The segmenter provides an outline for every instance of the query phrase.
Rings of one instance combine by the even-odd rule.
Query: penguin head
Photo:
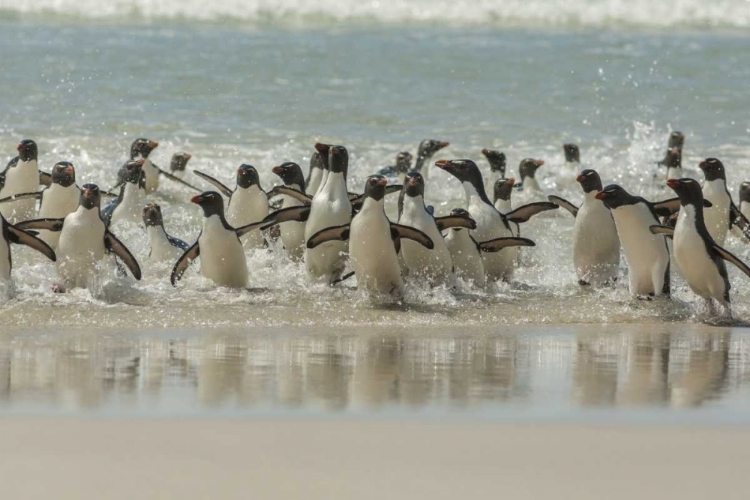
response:
[[[323,143],[316,143],[314,146],[320,158],[322,165],[323,170],[330,170],[329,160],[329,156],[331,145]]]
[[[633,201],[634,197],[628,193],[625,189],[620,186],[615,184],[612,184],[605,187],[595,195],[595,198],[601,200],[608,209],[615,209],[625,205],[630,205],[634,203]]]
[[[418,172],[411,172],[406,175],[403,188],[405,195],[412,197],[420,196],[424,197],[424,193],[425,185],[423,176]]]
[[[138,138],[133,142],[131,146],[130,155],[131,159],[135,159],[140,157],[144,159],[148,157],[153,150],[158,146],[158,142],[144,138]]]
[[[143,210],[143,222],[146,227],[155,226],[163,226],[163,220],[160,206],[156,203],[152,203],[146,205]]]
[[[435,166],[444,170],[454,176],[463,184],[467,183],[471,184],[478,193],[483,193],[486,198],[480,170],[474,161],[467,159],[457,159],[455,160],[439,160],[435,162]]]
[[[595,170],[589,169],[585,169],[578,175],[576,179],[583,189],[584,193],[597,192],[602,191],[602,183],[599,174]]]
[[[379,201],[383,199],[385,195],[385,188],[387,184],[387,177],[380,175],[374,175],[367,178],[364,191],[365,196],[373,199]]]
[[[462,208],[455,208],[450,211],[450,216],[455,216],[465,218],[471,218],[469,212],[466,210]],[[460,231],[464,231],[465,229],[461,227],[453,227],[452,230],[456,232]]]
[[[579,147],[575,144],[570,143],[566,143],[562,146],[563,148],[566,162],[573,162],[580,163],[580,152]]]
[[[343,146],[337,145],[333,145],[329,147],[328,155],[329,153],[328,164],[330,173],[343,173],[344,178],[347,178],[348,164],[348,150]]]
[[[259,186],[259,176],[257,170],[252,166],[248,164],[243,164],[238,167],[237,172],[237,186],[246,189],[252,186],[257,185]]]
[[[429,158],[433,156],[436,152],[450,145],[449,141],[442,141],[430,139],[425,139],[419,144],[418,151],[418,156],[425,158]]]
[[[511,198],[512,190],[515,184],[515,180],[513,177],[509,179],[499,179],[495,182],[493,190],[494,201],[500,200],[509,201]]]
[[[300,166],[293,162],[285,162],[280,165],[273,167],[272,172],[281,178],[286,186],[297,185],[304,193],[305,187],[305,180]]]
[[[500,172],[502,177],[503,175],[504,177],[507,163],[506,157],[504,153],[500,151],[487,149],[486,148],[481,151],[488,161],[490,165],[490,170],[493,172]]]
[[[23,139],[17,146],[18,155],[20,160],[26,162],[38,159],[38,148],[36,143],[33,140]]]
[[[744,182],[740,184],[739,193],[740,201],[745,202],[750,202],[750,182]]]
[[[719,179],[726,180],[724,167],[721,161],[715,158],[708,158],[700,163],[699,166],[703,172],[705,176],[706,181],[711,181]]]
[[[53,168],[51,173],[52,181],[53,183],[61,185],[63,187],[68,187],[75,184],[75,169],[72,163],[64,161],[62,162],[58,162]]]
[[[311,173],[314,169],[318,169],[325,170],[326,168],[326,164],[323,159],[320,153],[317,151],[311,155],[309,168]],[[327,159],[327,154],[326,157]]]
[[[143,173],[142,167],[144,162],[144,158],[140,158],[136,160],[131,160],[125,163],[123,167],[124,173],[123,178],[124,182],[129,183],[135,184],[140,183],[142,173]]]
[[[694,204],[697,207],[703,208],[703,197],[701,185],[696,180],[689,178],[682,178],[680,179],[669,179],[666,183],[678,196],[682,205]]]
[[[81,192],[79,200],[79,204],[86,209],[98,208],[100,205],[100,191],[99,187],[95,184],[90,183],[88,184],[84,184],[81,188]]]
[[[224,214],[224,204],[222,196],[218,192],[212,191],[208,191],[193,197],[189,200],[193,203],[197,204],[203,209],[204,215],[207,218],[214,215],[218,215],[223,218]]]
[[[543,160],[530,158],[526,158],[521,161],[519,166],[519,170],[522,182],[527,178],[534,178],[537,169],[546,163]]]
[[[665,166],[669,168],[681,168],[681,150],[677,147],[670,147],[666,152],[665,156],[663,160],[659,162],[659,165]]]
[[[193,156],[186,152],[181,152],[173,154],[170,164],[170,170],[173,172],[185,172],[186,168],[188,162],[191,158]]]
[[[684,144],[685,136],[684,134],[678,131],[673,131],[669,137],[668,144],[668,148],[676,147],[680,150],[682,150]]]
[[[396,169],[397,173],[408,173],[411,169],[413,156],[408,152],[404,151],[397,154],[396,159]]]

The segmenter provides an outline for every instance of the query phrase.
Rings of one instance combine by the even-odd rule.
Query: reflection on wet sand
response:
[[[625,325],[605,327],[566,327],[553,330],[526,328],[496,332],[469,328],[460,332],[443,329],[415,331],[380,328],[362,328],[321,333],[317,330],[255,330],[244,332],[81,332],[45,334],[22,332],[0,336],[0,409],[17,411],[94,409],[128,411],[273,410],[373,411],[379,408],[515,408],[555,409],[573,406],[698,406],[710,401],[723,401],[740,391],[747,391],[750,380],[750,344],[743,331],[717,328]]]

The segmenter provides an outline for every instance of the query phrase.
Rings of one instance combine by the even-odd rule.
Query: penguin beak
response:
[[[65,173],[70,176],[74,175],[74,167],[72,166],[67,166],[64,170]]]
[[[576,179],[577,182],[582,183],[585,178],[586,177],[582,174],[579,174]]]
[[[666,183],[668,187],[674,189],[681,185],[681,183],[679,180],[675,179],[668,179]]]
[[[283,173],[283,168],[280,166],[276,166],[272,168],[272,173],[276,174],[277,175],[281,175],[282,171]]]
[[[596,193],[595,198],[599,200],[601,200],[605,199],[608,195],[604,191],[600,191]]]
[[[411,186],[416,186],[418,183],[418,179],[415,177],[410,177],[408,180],[408,184]]]
[[[321,143],[315,143],[314,147],[319,153],[323,155],[327,155],[330,148],[329,145]]]
[[[490,150],[486,148],[483,148],[481,151],[482,154],[486,156],[487,155],[489,154]]]
[[[133,162],[134,164],[140,166],[138,167],[142,167],[145,161],[145,159],[143,158],[139,158]]]
[[[158,142],[151,140],[148,142],[148,146],[152,149],[154,149],[158,147]]]
[[[533,160],[534,165],[538,168],[545,164],[544,160],[538,159],[537,160]]]
[[[447,169],[448,166],[449,168],[450,162],[447,160],[438,160],[435,162],[435,166],[442,169]]]
[[[699,164],[699,168],[702,168],[700,169],[705,170],[708,166],[706,161],[701,161]]]
[[[188,153],[184,153],[184,155],[183,155],[186,161],[191,159],[192,157],[192,155]]]
[[[440,147],[443,148],[448,147],[450,144],[450,142],[446,141],[441,141],[440,143]]]
[[[511,177],[512,178],[507,179],[505,183],[507,185],[514,186],[515,184],[515,178]]]
[[[203,202],[204,200],[203,196],[201,195],[197,195],[195,196],[194,196],[190,199],[191,203],[199,204]]]
[[[381,176],[378,179],[377,177],[376,185],[380,186],[384,186],[387,185],[387,180],[385,177]]]
[[[21,143],[18,144],[16,149],[20,152],[21,151],[23,147]]]

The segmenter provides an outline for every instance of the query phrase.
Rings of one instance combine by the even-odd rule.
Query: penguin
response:
[[[490,166],[489,173],[485,180],[485,188],[488,193],[493,191],[496,182],[500,179],[505,179],[506,166],[507,164],[505,155],[502,151],[492,150],[486,148],[481,151],[487,160]]]
[[[158,262],[174,262],[191,246],[182,240],[171,236],[167,233],[164,227],[161,209],[158,204],[152,203],[144,207],[142,213],[143,222],[148,234],[149,242],[149,252],[148,257],[151,261]]]
[[[427,180],[429,172],[429,162],[436,152],[450,145],[449,141],[442,141],[431,139],[425,139],[418,146],[416,162],[413,170],[422,173],[423,177]],[[422,170],[425,165],[428,165],[428,168],[425,168],[423,173]]]
[[[257,170],[252,165],[242,164],[237,168],[236,185],[234,190],[229,189],[226,185],[206,174],[195,170],[195,174],[217,187],[221,193],[229,198],[226,214],[227,222],[233,227],[243,227],[263,220],[269,213],[268,195],[261,187]],[[266,243],[264,236],[260,231],[249,231],[243,239],[243,246],[247,249],[265,247]]]
[[[306,191],[312,195],[316,194],[318,189],[322,183],[321,183],[327,168],[327,157],[325,161],[317,151],[311,155],[308,176],[305,181],[306,187]]]
[[[5,282],[9,282],[11,278],[12,262],[10,243],[25,245],[41,253],[50,260],[54,262],[56,258],[54,250],[42,240],[31,234],[11,224],[0,213],[0,224],[2,227],[2,242],[0,242],[0,281]]]
[[[457,178],[462,184],[469,200],[468,210],[478,226],[470,233],[481,246],[501,238],[513,238],[510,222],[526,222],[534,215],[547,210],[558,209],[557,205],[549,202],[535,203],[521,207],[508,214],[502,214],[493,205],[487,197],[480,170],[472,160],[464,159],[456,160],[439,160],[434,164]],[[512,277],[515,258],[513,253],[504,250],[508,249],[498,244],[494,249],[489,245],[482,255],[486,276],[492,280],[499,280],[510,281]],[[517,246],[532,246],[533,242],[519,238],[526,242]]]
[[[50,219],[36,219],[23,222],[17,226],[24,229],[60,231],[60,237],[58,241],[56,267],[61,283],[53,288],[57,292],[64,292],[71,288],[90,288],[97,269],[97,265],[107,253],[114,253],[130,270],[136,280],[141,280],[141,272],[139,264],[129,250],[106,227],[101,217],[100,210],[101,193],[96,184],[84,184],[81,189],[78,208],[64,218]]]
[[[742,261],[716,243],[707,228],[703,217],[704,209],[702,188],[693,178],[669,179],[666,184],[677,193],[681,206],[674,229],[663,226],[652,226],[651,231],[655,234],[672,234],[675,259],[690,289],[706,301],[710,313],[715,315],[714,300],[722,306],[726,315],[731,318],[730,284],[724,260],[734,264],[747,275],[750,276],[750,268]]]
[[[723,246],[729,229],[733,224],[738,226],[746,237],[750,234],[750,224],[748,220],[734,203],[728,191],[726,183],[725,170],[721,161],[715,158],[708,158],[698,164],[705,177],[702,189],[703,198],[711,203],[712,207],[704,210],[704,219],[706,227],[717,245]]]
[[[683,178],[682,163],[682,157],[681,150],[677,147],[670,147],[667,151],[663,160],[658,163],[659,166],[667,167],[667,171],[666,180]]]
[[[546,201],[547,199],[535,177],[537,171],[545,162],[539,159],[526,158],[521,161],[519,167],[519,171],[521,179],[521,190],[516,199],[517,206],[542,200]]]
[[[502,178],[496,181],[492,189],[493,195],[493,206],[500,212],[504,214],[510,213],[512,210],[512,190],[515,185],[515,178],[506,179]],[[514,236],[518,236],[520,231],[518,224],[513,223],[511,226]]]
[[[445,242],[450,253],[456,277],[460,278],[471,283],[475,286],[481,287],[486,284],[486,280],[480,247],[470,234],[468,229],[461,227],[454,227],[447,231],[445,237]],[[451,216],[470,218],[469,212],[460,208],[455,208],[450,212]]]
[[[395,162],[395,165],[384,167],[378,173],[378,175],[382,175],[388,177],[398,179],[399,183],[403,184],[407,173],[411,171],[413,157],[408,151],[398,152]]]
[[[142,217],[142,208],[144,204],[146,196],[146,179],[145,174],[142,168],[145,163],[144,159],[129,160],[121,169],[124,173],[118,197],[106,205],[101,211],[102,217],[107,227],[120,223],[140,224]]]
[[[750,218],[750,182],[743,182],[740,186],[739,191],[739,195],[740,203],[739,210],[742,215],[747,218]]]
[[[650,233],[650,226],[659,225],[659,216],[666,216],[675,211],[674,208],[664,208],[660,205],[651,203],[642,198],[631,195],[620,186],[612,184],[595,194],[595,198],[602,201],[612,214],[624,253],[629,272],[629,290],[631,295],[641,298],[657,297],[663,295],[670,296],[670,256],[666,238],[662,235]]]
[[[195,243],[188,248],[177,261],[174,266],[169,280],[174,286],[182,276],[191,262],[200,256],[201,262],[200,272],[203,276],[213,281],[216,285],[231,288],[247,288],[248,276],[248,269],[244,250],[240,238],[248,232],[265,228],[265,223],[258,222],[237,228],[231,227],[225,217],[224,202],[222,196],[218,192],[208,191],[191,198],[191,202],[197,204],[202,208],[204,216],[202,230]]]
[[[33,140],[24,139],[17,146],[18,155],[11,160],[0,175],[0,199],[23,193],[37,192],[40,184],[50,185],[47,181],[42,182],[41,175],[38,168],[38,146]],[[33,198],[21,198],[16,201],[0,204],[0,213],[11,223],[32,218],[34,214],[36,203]]]
[[[143,158],[143,164],[142,168],[145,176],[145,190],[147,194],[152,193],[159,189],[160,179],[162,176],[186,186],[196,191],[200,191],[199,189],[183,180],[177,176],[160,168],[151,161],[150,155],[154,149],[158,147],[158,142],[144,138],[138,138],[131,144],[130,151],[130,159],[132,162]],[[118,173],[118,184],[109,191],[113,191],[124,183],[124,179],[128,172],[122,167]]]
[[[580,184],[584,194],[583,204],[579,207],[562,198],[555,196],[548,196],[550,201],[568,210],[575,218],[573,233],[573,261],[579,285],[583,286],[587,285],[600,286],[613,284],[619,277],[620,243],[616,225],[611,212],[600,199],[596,199],[596,194],[602,190],[602,182],[597,172],[591,169],[585,169],[577,176],[576,181]]]
[[[566,143],[562,145],[564,153],[566,166],[572,167],[579,171],[580,163],[580,150],[578,145],[571,143]]]
[[[677,131],[673,131],[670,135],[668,141],[668,149],[677,148],[681,153],[684,147],[685,135],[681,132]]]
[[[397,254],[397,242],[414,242],[428,249],[432,249],[435,243],[428,235],[414,228],[390,222],[385,213],[384,206],[387,178],[381,175],[375,175],[368,178],[365,183],[365,198],[361,209],[349,223],[323,229],[311,235],[306,244],[309,251],[321,245],[335,241],[348,241],[352,267],[356,278],[358,288],[375,297],[385,296],[397,300],[402,300],[404,286]]]
[[[304,254],[305,244],[305,221],[293,221],[280,225],[280,234],[281,240],[289,256],[294,260],[301,260]],[[299,165],[292,162],[286,162],[273,168],[272,172],[280,177],[286,187],[299,191],[301,193],[306,194],[306,183]],[[286,209],[296,207],[301,207],[309,204],[293,196],[287,195],[283,195],[283,202],[281,208]]]
[[[181,179],[183,178],[186,172],[186,168],[189,161],[193,156],[186,152],[178,152],[173,155],[170,162],[170,171],[172,175]]]

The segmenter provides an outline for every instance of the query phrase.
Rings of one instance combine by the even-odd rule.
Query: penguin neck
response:
[[[345,176],[343,172],[329,172],[326,178],[325,183],[320,190],[325,193],[328,193],[330,197],[335,198],[348,199],[348,195]]]
[[[151,225],[147,227],[147,232],[150,240],[153,241],[162,239],[165,240],[167,239],[167,235],[165,230],[162,224],[156,225]]]
[[[597,199],[596,198],[597,191],[596,190],[592,190],[588,192],[584,192],[584,198],[583,203],[584,205],[600,203],[600,204],[604,205],[602,201]]]
[[[79,205],[78,209],[75,211],[76,217],[85,221],[89,220],[93,222],[97,220],[101,221],[100,208],[97,206],[91,208],[87,208],[82,205]]]
[[[704,213],[702,203],[698,204],[690,202],[692,203],[682,204],[678,220],[682,219],[685,223],[694,225],[698,233],[702,235],[705,238],[711,238],[710,234],[707,229],[704,218]]]
[[[535,178],[530,176],[528,176],[524,178],[522,183],[524,190],[526,190],[541,191],[541,190],[540,186]]]
[[[140,192],[140,186],[136,183],[127,182],[123,187],[122,196],[121,202],[126,204],[135,203],[139,202],[141,193]]]
[[[425,206],[424,199],[422,195],[412,196],[404,196],[403,215],[421,215],[422,212],[427,213]]]
[[[494,204],[495,208],[501,213],[506,214],[512,211],[512,205],[510,199],[505,200],[498,197]]]
[[[717,195],[716,194],[726,193],[727,190],[725,180],[718,178],[710,181],[705,181],[703,186],[704,198],[706,193]]]
[[[207,217],[204,217],[203,224],[203,232],[207,233],[216,228],[219,223],[223,228],[227,230],[233,231],[236,229],[231,226],[227,222],[223,213],[215,213]]]
[[[467,201],[470,206],[473,203],[483,203],[488,205],[493,206],[486,194],[486,192],[483,185],[475,186],[472,182],[468,181],[462,182],[466,196]]]
[[[34,170],[38,169],[38,164],[37,159],[32,159],[27,161],[18,159],[19,160],[15,167],[20,170]]]
[[[419,172],[423,167],[426,161],[429,160],[430,156],[422,154],[418,154],[415,164],[415,166],[413,170]]]
[[[384,198],[379,199],[381,200],[376,200],[368,196],[365,200],[360,211],[361,214],[374,213],[381,213],[385,216],[384,202]]]

